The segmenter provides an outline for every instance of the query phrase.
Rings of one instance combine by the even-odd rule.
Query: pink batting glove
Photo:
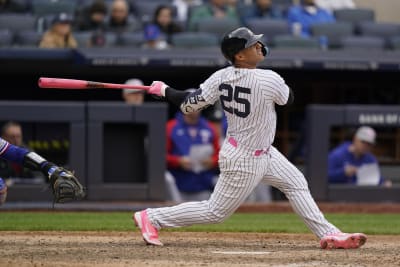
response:
[[[150,88],[147,92],[150,94],[156,95],[159,96],[165,96],[165,89],[169,86],[164,83],[165,82],[159,81],[153,81]]]

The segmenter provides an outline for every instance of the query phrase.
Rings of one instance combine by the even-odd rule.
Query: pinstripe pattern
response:
[[[251,93],[247,95],[238,95],[248,100],[251,108],[249,116],[245,118],[242,118],[230,113],[225,112],[228,122],[227,136],[233,136],[240,143],[250,148],[256,149],[269,147],[272,143],[274,139],[276,127],[276,122],[275,103],[279,105],[284,105],[288,99],[289,89],[282,78],[275,72],[270,70],[258,69],[239,69],[232,67],[228,67],[218,71],[214,74],[200,86],[203,92],[203,96],[207,104],[212,104],[218,99],[220,94],[219,87],[222,84],[228,84],[233,87],[239,86],[250,89]],[[228,104],[234,109],[243,112],[244,104],[233,101]]]
[[[9,144],[7,141],[1,138],[0,139],[0,155],[1,155],[6,151]]]
[[[231,215],[246,199],[254,189],[262,180],[279,189],[287,196],[294,210],[298,214],[313,233],[320,238],[329,233],[341,232],[326,220],[313,199],[308,188],[307,182],[301,172],[282,155],[277,149],[272,146],[276,129],[276,119],[275,104],[284,105],[287,101],[289,94],[289,88],[278,74],[270,70],[254,69],[239,69],[232,67],[228,67],[215,73],[201,85],[201,95],[205,100],[201,105],[213,104],[222,95],[222,100],[228,122],[227,135],[219,155],[219,164],[221,173],[214,191],[209,200],[198,202],[187,202],[176,206],[146,210],[152,224],[159,229],[165,227],[178,227],[199,224],[219,223]],[[201,108],[197,102],[191,106],[190,101],[186,101],[180,109],[196,109]],[[250,112],[246,113],[245,101],[249,102]],[[236,92],[239,87],[248,89]],[[254,153],[261,150],[268,153]],[[221,84],[225,85],[221,91]],[[236,94],[236,98],[232,96]]]

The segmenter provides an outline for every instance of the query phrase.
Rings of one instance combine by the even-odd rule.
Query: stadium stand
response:
[[[78,47],[82,48],[87,47],[96,46],[92,44],[92,37],[93,37],[95,33],[91,31],[81,31],[79,32],[74,32],[74,34],[73,34],[75,38],[78,43]],[[104,45],[97,45],[97,46],[108,47],[116,46],[118,43],[119,38],[117,34],[110,32],[106,32],[108,33],[104,33]]]
[[[218,40],[217,36],[211,33],[205,32],[183,32],[181,33],[176,33],[176,34],[172,36],[172,44],[174,47],[195,48],[201,47],[218,46]]]
[[[158,6],[162,5],[166,5],[170,6],[173,10],[173,14],[176,14],[176,9],[174,6],[173,7],[169,1],[161,0],[157,0],[155,1],[132,1],[131,4],[133,10],[131,11],[143,22],[148,22],[152,20],[154,13]]]
[[[34,30],[36,25],[36,17],[30,14],[13,14],[9,13],[11,14],[2,14],[0,17],[0,29],[8,29],[14,33],[24,30]]]
[[[270,43],[276,35],[288,35],[290,34],[290,30],[288,22],[286,20],[264,19],[252,19],[248,21],[247,25],[253,32],[260,33],[264,34],[265,40],[266,38],[267,43]]]
[[[391,37],[396,36],[400,34],[400,25],[395,23],[386,23],[372,22],[368,21],[366,22],[361,22],[359,25],[359,30],[361,35],[374,36],[380,37],[384,39],[386,43],[386,47],[389,48],[390,44],[389,45],[390,39]]]
[[[140,47],[144,42],[144,34],[141,32],[136,32],[130,33],[126,32],[121,34],[120,34],[117,39],[117,45],[124,46]]]
[[[391,49],[396,50],[400,50],[400,35],[396,35],[398,36],[394,36],[389,39],[389,45]]]
[[[272,44],[275,49],[312,49],[317,50],[315,49],[320,49],[320,44],[319,39],[314,37],[308,38],[290,35],[275,35],[273,39]]]
[[[13,41],[13,36],[12,32],[8,29],[0,29],[0,47],[7,47],[12,45]]]
[[[325,23],[315,24],[311,26],[311,30],[312,36],[317,37],[324,36],[327,38],[328,42],[328,47],[331,48],[339,48],[341,44],[341,39],[346,36],[350,36],[354,34],[354,28],[352,24],[348,22],[337,22],[335,23]]]
[[[72,0],[33,0],[31,4],[32,6],[32,11],[34,15],[38,17],[52,14],[63,13],[67,13],[73,16],[77,7],[77,2]]]
[[[13,43],[17,46],[32,47],[36,47],[39,45],[42,35],[42,34],[36,31],[30,30],[19,31],[15,36],[15,43]]]
[[[341,48],[345,49],[360,50],[383,50],[385,47],[385,41],[383,38],[374,36],[347,36],[342,38],[341,43],[342,41]]]
[[[285,15],[289,7],[293,4],[293,0],[273,0],[274,5],[278,7],[282,10]]]
[[[228,32],[240,26],[240,24],[237,20],[229,19],[207,18],[198,22],[196,31],[201,32],[207,32],[215,34],[218,36],[221,36],[227,32]]]
[[[78,47],[88,47],[90,43],[90,39],[93,33],[88,31],[81,31],[77,32],[74,32],[74,36],[78,44]]]
[[[372,9],[360,8],[356,8],[354,9],[339,9],[334,11],[334,15],[337,21],[342,22],[350,22],[354,24],[358,24],[359,22],[366,21],[375,21],[375,13]]]

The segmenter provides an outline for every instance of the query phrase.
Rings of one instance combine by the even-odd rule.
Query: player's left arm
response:
[[[200,111],[206,108],[214,103],[217,99],[217,95],[212,93],[207,95],[208,100],[207,101],[205,95],[203,88],[215,88],[214,80],[208,79],[205,83],[200,86],[201,87],[193,92],[182,91],[172,88],[163,82],[159,81],[154,81],[148,91],[148,93],[159,96],[164,97],[167,101],[180,107],[181,111],[186,114],[188,113]]]

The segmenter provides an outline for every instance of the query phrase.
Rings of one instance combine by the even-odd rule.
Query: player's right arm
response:
[[[276,104],[281,105],[289,105],[293,103],[294,99],[294,94],[291,88],[286,84],[284,80],[280,75],[275,72],[268,70],[266,70],[268,74],[267,74],[269,79],[267,80],[263,86],[263,88],[267,88],[264,93],[268,98],[272,97],[272,99]],[[274,90],[269,89],[274,87]]]

